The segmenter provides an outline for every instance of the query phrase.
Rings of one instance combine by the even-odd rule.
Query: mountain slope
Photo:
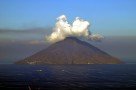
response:
[[[123,63],[118,59],[116,58],[111,56],[105,52],[93,46],[86,42],[85,42],[73,37],[67,37],[65,40],[58,42],[54,44],[53,44],[46,49],[39,52],[18,62],[15,63],[20,64],[114,64]]]

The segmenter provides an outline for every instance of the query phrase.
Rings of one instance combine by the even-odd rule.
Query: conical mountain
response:
[[[123,62],[118,59],[114,57],[113,57],[105,52],[99,49],[84,41],[82,41],[74,37],[68,37],[62,41],[60,41],[56,43],[53,44],[47,48],[31,56],[26,58],[23,60],[16,62],[16,64],[35,64],[33,65],[38,64],[118,64]]]

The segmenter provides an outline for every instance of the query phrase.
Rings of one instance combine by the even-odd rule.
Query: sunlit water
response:
[[[34,65],[22,65],[9,64],[5,65],[0,65],[0,88],[5,89],[11,89],[22,90],[20,89],[27,90],[39,90],[43,89],[48,90],[54,90],[58,89],[65,90],[72,90],[70,89],[78,90],[83,89],[94,90],[109,89],[107,90],[116,89],[121,89],[125,88],[129,90],[132,89],[134,89],[136,86],[136,65],[134,64],[127,64],[107,65]]]

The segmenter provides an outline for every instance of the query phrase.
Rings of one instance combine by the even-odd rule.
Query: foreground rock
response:
[[[16,64],[35,64],[33,65],[38,64],[119,64],[123,62],[118,59],[114,57],[113,57],[105,52],[93,46],[86,42],[85,42],[73,37],[67,37],[65,40],[58,42],[54,44],[53,44],[47,48],[31,56],[26,58],[23,60],[16,62]]]

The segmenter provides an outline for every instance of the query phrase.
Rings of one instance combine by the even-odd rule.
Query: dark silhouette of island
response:
[[[26,58],[23,60],[16,62],[16,64],[31,64],[35,65],[42,64],[118,64],[123,63],[123,62],[116,58],[99,49],[84,41],[82,41],[74,37],[68,37],[62,41],[57,42],[51,45],[47,48],[31,56]]]

